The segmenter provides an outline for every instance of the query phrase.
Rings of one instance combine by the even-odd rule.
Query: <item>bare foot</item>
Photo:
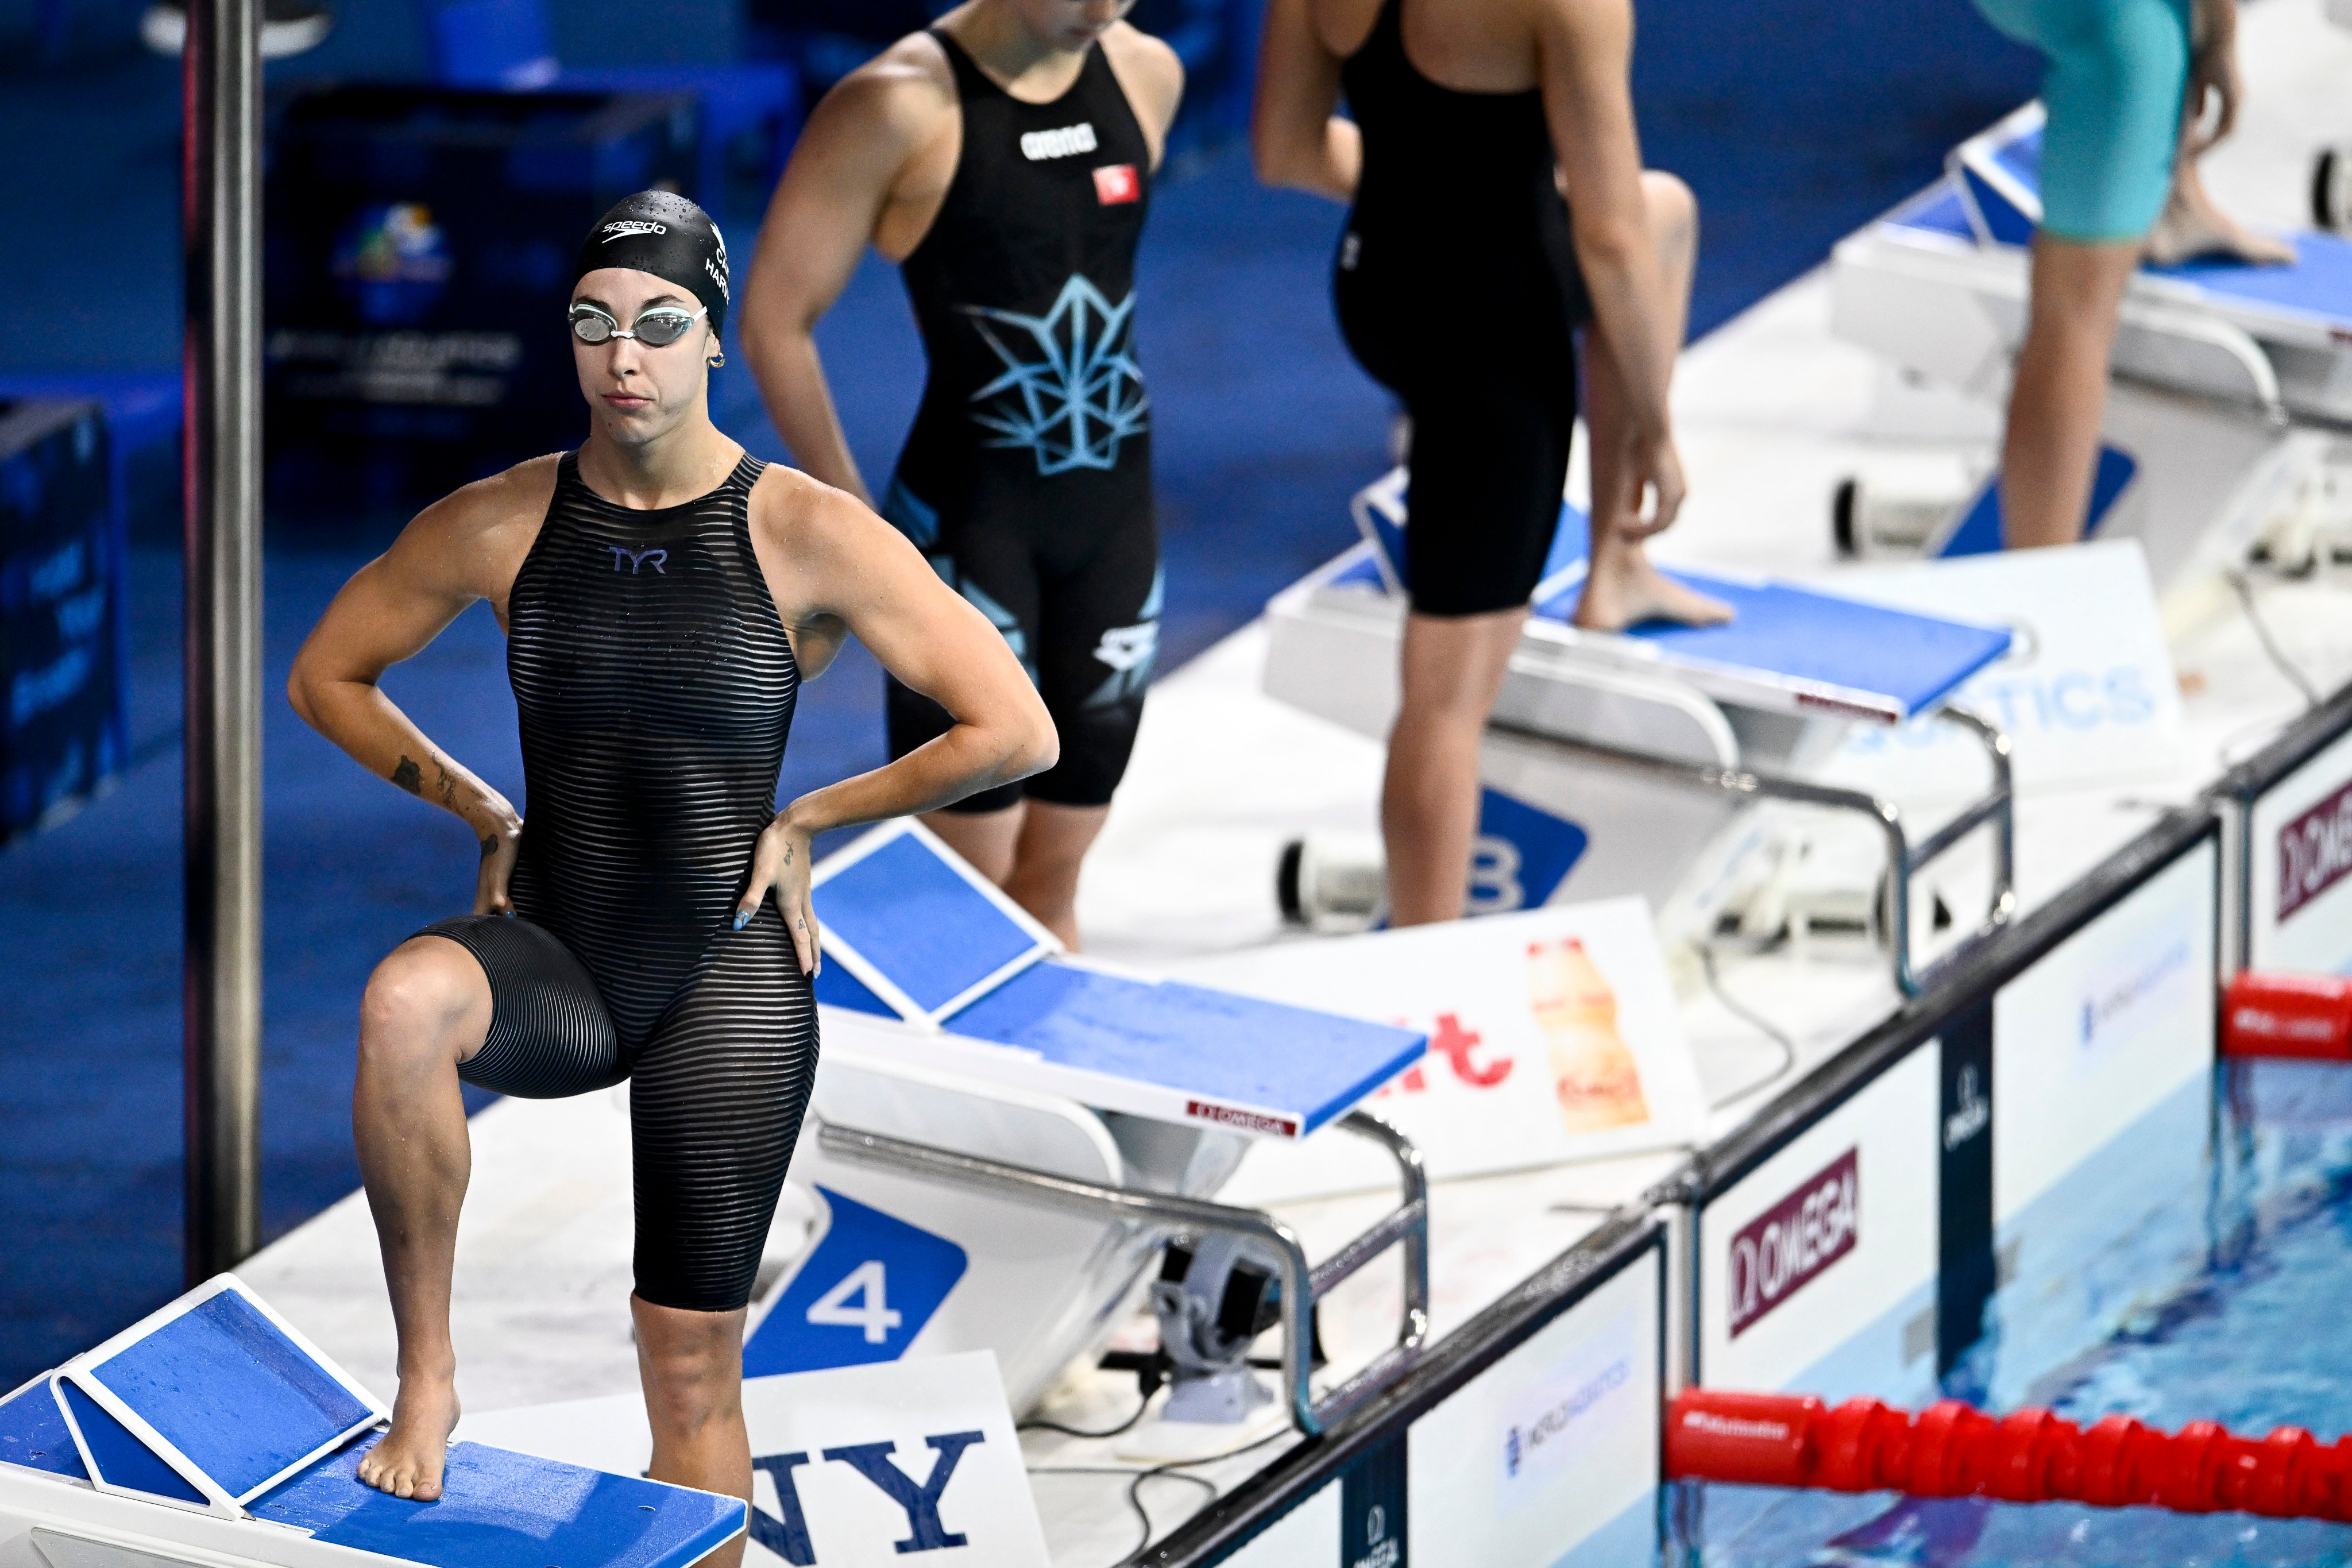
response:
[[[357,1478],[369,1486],[404,1499],[432,1502],[441,1497],[447,1445],[460,1413],[452,1376],[403,1376],[391,1426],[386,1435],[360,1460]]]
[[[1637,549],[1605,568],[1597,562],[1588,577],[1571,624],[1582,629],[1619,632],[1646,621],[1662,620],[1690,626],[1723,625],[1735,617],[1730,606],[1685,586],[1661,574]]]
[[[2177,184],[2146,241],[2147,258],[2155,265],[2167,266],[2207,256],[2229,257],[2252,264],[2291,264],[2298,259],[2294,247],[2284,240],[2251,230],[2220,209],[2195,182]]]

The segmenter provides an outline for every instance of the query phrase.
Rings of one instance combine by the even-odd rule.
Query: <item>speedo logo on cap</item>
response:
[[[604,243],[610,243],[618,238],[637,235],[662,235],[667,232],[666,226],[659,222],[647,220],[619,220],[603,226]]]
[[[1024,157],[1031,161],[1046,161],[1094,152],[1097,146],[1096,132],[1090,122],[1081,122],[1072,126],[1022,134],[1018,142]]]

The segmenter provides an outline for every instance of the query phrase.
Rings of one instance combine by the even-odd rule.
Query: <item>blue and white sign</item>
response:
[[[1963,684],[1955,700],[2010,735],[2015,785],[2025,792],[2172,776],[2183,762],[2182,716],[2178,685],[2144,555],[2137,540],[2124,539],[2053,551],[2021,552],[1839,573],[1832,581],[1840,593],[1906,609],[2008,627],[2015,636],[2010,654]],[[1894,729],[1857,726],[1822,782],[1854,784],[1905,797],[1959,794],[1979,786],[1985,764],[1979,742],[1954,726],[1922,720]]]
[[[748,1378],[894,1361],[914,1342],[967,1270],[967,1254],[957,1243],[821,1185],[814,1190],[829,1215],[824,1230],[744,1346],[744,1373]]]
[[[1507,913],[1545,905],[1582,856],[1590,838],[1583,826],[1488,786],[1482,790],[1480,818],[1473,848],[1466,910],[1471,915]]]
[[[752,1568],[1044,1568],[1049,1558],[995,1357],[985,1351],[745,1380],[743,1404],[755,1470],[747,1563]],[[468,1416],[460,1432],[551,1459],[634,1473],[649,1462],[651,1446],[642,1399],[630,1394]]]

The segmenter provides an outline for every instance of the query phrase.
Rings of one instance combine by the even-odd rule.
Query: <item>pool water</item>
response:
[[[2352,1067],[2277,1063],[2224,1068],[2212,1155],[2171,1213],[2146,1230],[2196,1236],[2197,1256],[2144,1247],[2168,1272],[2147,1279],[2091,1349],[2047,1367],[2004,1360],[1998,1314],[1984,1342],[1944,1381],[1947,1393],[2000,1410],[2043,1405],[2084,1426],[2108,1414],[2126,1414],[2168,1430],[2200,1417],[2254,1436],[2283,1424],[2305,1427],[2326,1443],[2352,1428]],[[1801,1492],[1694,1483],[1670,1488],[1663,1500],[1665,1562],[1676,1568],[1809,1568],[1884,1563],[1958,1568],[2057,1564],[2151,1568],[2303,1568],[2352,1563],[2352,1525],[2227,1514],[2189,1517],[2155,1510]]]

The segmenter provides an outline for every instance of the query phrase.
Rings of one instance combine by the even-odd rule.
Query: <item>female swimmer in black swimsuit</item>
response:
[[[1575,619],[1580,626],[1614,631],[1646,619],[1719,622],[1730,612],[1655,571],[1641,541],[1673,522],[1685,489],[1666,403],[1696,261],[1696,206],[1681,181],[1641,167],[1628,82],[1633,16],[1627,0],[1270,0],[1253,135],[1261,178],[1353,203],[1336,260],[1335,294],[1344,336],[1364,368],[1398,395],[1413,424],[1402,690],[1381,797],[1393,925],[1459,916],[1478,808],[1477,750],[1555,530],[1580,400],[1573,332],[1584,328],[1583,412],[1592,444],[1591,568]],[[1352,120],[1332,114],[1344,89]]]
[[[744,1308],[814,1071],[817,928],[809,903],[810,838],[829,828],[936,808],[1051,765],[1057,745],[1043,703],[1000,635],[891,527],[844,493],[748,457],[709,419],[708,374],[729,300],[725,247],[706,214],[678,196],[646,192],[617,205],[583,244],[570,318],[592,431],[579,451],[526,462],[429,508],[340,593],[296,661],[289,695],[302,716],[372,771],[466,820],[483,851],[473,913],[426,928],[378,967],[363,1000],[353,1123],[399,1330],[400,1388],[392,1430],[362,1462],[362,1479],[403,1497],[438,1498],[446,1439],[458,1413],[448,1314],[457,1224],[470,1165],[460,1080],[514,1095],[557,1097],[630,1080],[636,1219],[635,1316],[657,1479],[750,1498],[751,1471],[739,1395]],[[378,689],[377,679],[481,598],[500,616],[520,721],[529,817],[436,749]],[[847,634],[861,638],[896,679],[938,703],[953,722],[896,763],[775,807],[774,788],[800,679],[821,670]],[[732,1567],[740,1542],[709,1561]]]

